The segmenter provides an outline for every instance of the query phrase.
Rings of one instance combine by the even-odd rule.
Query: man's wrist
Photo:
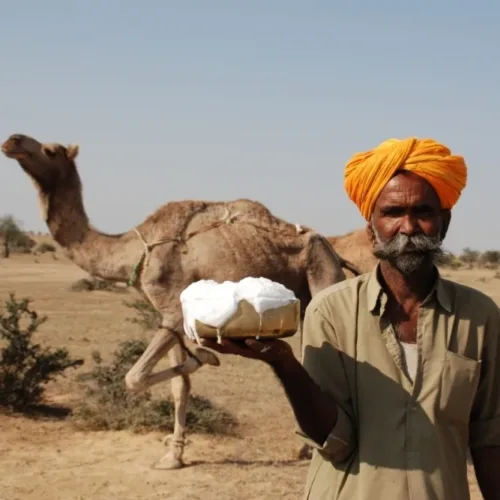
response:
[[[269,364],[276,373],[276,374],[281,375],[291,374],[298,371],[303,370],[303,367],[294,355],[290,353],[290,356],[282,357],[275,360],[269,362]]]

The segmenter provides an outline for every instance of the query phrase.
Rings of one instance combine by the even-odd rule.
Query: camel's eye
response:
[[[56,156],[56,152],[54,150],[47,148],[46,147],[44,151],[47,156],[52,158]]]

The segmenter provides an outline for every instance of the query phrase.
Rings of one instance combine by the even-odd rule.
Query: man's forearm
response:
[[[499,498],[500,492],[500,447],[487,447],[470,450],[473,459],[474,467],[478,483],[484,500],[495,500]]]
[[[271,365],[274,371],[284,388],[285,392],[294,412],[296,420],[306,435],[322,446],[337,421],[337,404],[329,395],[321,391],[320,387],[313,380],[298,360],[294,358],[284,363],[274,363]]]

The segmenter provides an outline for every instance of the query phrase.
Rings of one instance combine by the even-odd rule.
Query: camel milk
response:
[[[196,320],[217,329],[218,333],[218,342],[221,341],[219,330],[227,323],[236,312],[240,301],[244,300],[251,304],[257,313],[261,315],[267,310],[282,307],[298,301],[295,294],[283,285],[263,277],[247,277],[238,282],[225,281],[221,283],[211,280],[202,280],[192,283],[182,291],[180,298],[184,319],[184,329],[187,336],[192,340],[200,344],[200,338],[196,329]]]

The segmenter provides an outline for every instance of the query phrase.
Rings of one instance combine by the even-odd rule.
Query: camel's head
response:
[[[79,149],[77,145],[70,145],[66,147],[56,143],[41,143],[30,137],[19,134],[12,135],[2,144],[1,149],[5,156],[17,160],[23,169],[31,178],[40,191],[45,194],[50,194],[57,188],[74,182],[78,178],[74,161],[78,154]]]

